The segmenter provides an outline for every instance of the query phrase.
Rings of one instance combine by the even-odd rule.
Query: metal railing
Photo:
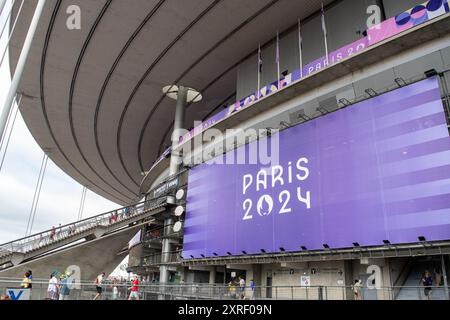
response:
[[[181,261],[181,251],[173,251],[169,252],[157,253],[142,257],[141,262],[141,266],[150,266],[157,265],[162,263],[162,261],[166,261],[169,263],[173,263]],[[167,260],[163,258],[167,256]]]
[[[395,300],[394,291],[407,292],[400,300],[449,300],[445,288],[441,286],[430,287],[426,291],[424,286],[398,287],[361,288],[357,296],[351,286],[312,286],[308,287],[296,286],[256,286],[252,289],[248,285],[242,288],[237,285],[185,284],[170,284],[164,285],[156,283],[149,283],[141,282],[138,287],[138,294],[141,300],[153,300],[163,298],[167,300],[189,299],[224,300]],[[102,300],[124,300],[129,298],[131,282],[119,282],[115,283],[105,282],[102,286]],[[92,282],[80,282],[69,286],[70,292],[64,297],[68,300],[92,300],[97,294],[96,285]],[[43,300],[48,298],[47,290],[49,285],[48,281],[40,280],[33,280],[32,285],[31,293],[31,300]],[[0,295],[4,298],[11,289],[21,290],[21,279],[0,279]]]
[[[62,240],[70,238],[85,232],[85,231],[92,230],[100,226],[107,227],[113,227],[123,222],[159,207],[166,201],[166,197],[162,197],[138,203],[134,205],[114,210],[62,226],[57,227],[38,233],[13,241],[0,245],[0,258],[16,253],[20,253],[25,254],[42,248],[51,244],[56,243]]]
[[[174,224],[170,224],[166,226],[160,226],[146,231],[146,232],[143,237],[143,242],[149,242],[157,240],[161,240],[167,237],[180,237],[184,234],[183,233],[182,231],[176,232],[172,229]],[[166,229],[166,232],[163,231]]]

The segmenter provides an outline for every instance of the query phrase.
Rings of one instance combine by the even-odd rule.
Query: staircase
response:
[[[147,220],[153,216],[165,210],[167,203],[167,197],[162,197],[134,205],[105,213],[79,221],[59,227],[53,230],[48,230],[14,241],[0,245],[0,271],[43,256],[54,251],[81,241],[89,241],[103,237],[114,232],[132,227],[138,222]]]
[[[428,300],[424,293],[424,287],[421,280],[422,279],[422,275],[425,270],[433,271],[430,267],[430,262],[426,262],[416,261],[413,266],[405,282],[397,295],[396,300]],[[433,281],[433,286],[430,295],[429,300],[445,300],[445,292],[444,287],[437,287]]]

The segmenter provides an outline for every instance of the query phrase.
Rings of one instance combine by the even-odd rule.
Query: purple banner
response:
[[[261,248],[267,252],[279,252],[282,247],[286,252],[300,251],[303,245],[309,250],[323,249],[323,243],[333,248],[348,248],[356,241],[362,246],[383,245],[383,239],[394,243],[414,243],[423,235],[428,241],[450,239],[450,140],[437,79],[428,79],[357,104],[283,131],[279,135],[279,163],[266,170],[259,164],[201,165],[190,170],[184,238],[183,258],[187,259],[205,257],[261,253]],[[253,147],[251,143],[231,152],[247,151]],[[276,139],[268,138],[269,144]]]

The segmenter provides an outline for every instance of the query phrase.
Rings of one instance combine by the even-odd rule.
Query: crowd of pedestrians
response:
[[[133,276],[131,280],[127,280],[123,278],[114,277],[106,278],[105,272],[101,272],[95,279],[92,284],[81,288],[82,291],[76,291],[80,294],[87,293],[92,294],[92,288],[95,287],[95,294],[91,295],[92,300],[104,300],[104,288],[107,287],[109,292],[107,299],[118,300],[118,299],[139,300],[141,299],[142,290],[141,289],[145,282],[140,283],[138,276]],[[60,275],[57,271],[53,271],[50,275],[46,292],[46,300],[68,300],[75,283],[73,278],[74,272],[66,272]],[[255,299],[255,284],[252,278],[247,285],[245,278],[242,275],[237,278],[233,278],[228,284],[228,296],[237,299]],[[431,299],[431,295],[434,288],[445,285],[440,269],[434,269],[434,271],[425,270],[420,279],[425,299]],[[33,274],[31,270],[27,270],[24,274],[21,284],[21,288],[30,290],[30,297],[33,286]],[[351,286],[355,300],[362,300],[363,282],[357,278]],[[2,295],[0,300],[7,300],[11,298],[6,295]],[[181,280],[179,284],[184,285],[184,280]]]

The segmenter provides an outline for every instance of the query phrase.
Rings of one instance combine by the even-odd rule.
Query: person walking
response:
[[[31,289],[32,287],[32,278],[33,280],[32,272],[33,271],[29,270],[25,273],[24,278],[22,284],[26,284],[26,287],[22,286],[23,288],[27,288]]]
[[[70,286],[71,284],[69,276],[67,274],[60,276],[60,280],[59,287],[60,288],[59,295],[59,300],[69,300],[70,290]]]
[[[42,247],[43,237],[42,232],[39,236],[38,244],[38,248]]]
[[[119,292],[117,286],[118,281],[116,280],[115,279],[113,283],[112,294],[112,300],[117,300],[119,297]]]
[[[354,296],[355,300],[361,300],[361,297],[362,281],[357,279],[354,282],[353,288]]]
[[[138,276],[135,276],[133,282],[132,281],[132,286],[130,289],[131,291],[128,300],[139,300],[139,295],[138,290],[139,283]]]
[[[253,300],[255,296],[255,286],[254,281],[252,278],[250,281],[250,286],[251,294],[250,299],[252,299]]]
[[[126,207],[124,211],[125,215],[125,218],[128,218],[130,214],[130,208],[128,207]]]
[[[426,270],[424,275],[422,278],[422,283],[424,286],[424,293],[427,300],[430,300],[430,296],[432,289],[433,280],[431,274],[428,270]]]
[[[441,272],[439,268],[435,268],[434,274],[435,276],[435,286],[441,286],[442,284],[442,276]]]
[[[28,274],[29,283],[28,287],[30,290],[30,300],[31,298],[32,291],[31,293],[32,285],[33,276],[32,274],[32,270],[28,270],[26,274]]]
[[[32,285],[31,280],[30,278],[32,274],[31,275],[31,271],[27,271],[26,273],[25,271],[24,277],[21,284],[21,288],[26,289],[30,289],[31,291]]]
[[[102,285],[105,274],[103,271],[102,273],[98,275],[95,281],[96,289],[97,293],[94,298],[93,300],[100,300],[102,297],[102,293],[103,289]]]
[[[58,240],[60,239],[61,229],[61,222],[58,227],[58,229],[56,233],[56,238],[55,236],[56,240]]]
[[[231,281],[228,283],[229,296],[233,298],[236,298],[236,291],[235,286],[233,280],[229,280]]]
[[[56,230],[55,226],[52,226],[52,228],[50,234],[50,240],[53,241],[55,240]]]
[[[50,275],[49,286],[48,284],[47,295],[47,299],[50,300],[58,300],[59,296],[59,294],[58,279],[56,278],[57,272],[55,271]]]
[[[239,291],[240,299],[244,299],[245,297],[245,287],[246,283],[244,278],[241,276],[239,276]]]

